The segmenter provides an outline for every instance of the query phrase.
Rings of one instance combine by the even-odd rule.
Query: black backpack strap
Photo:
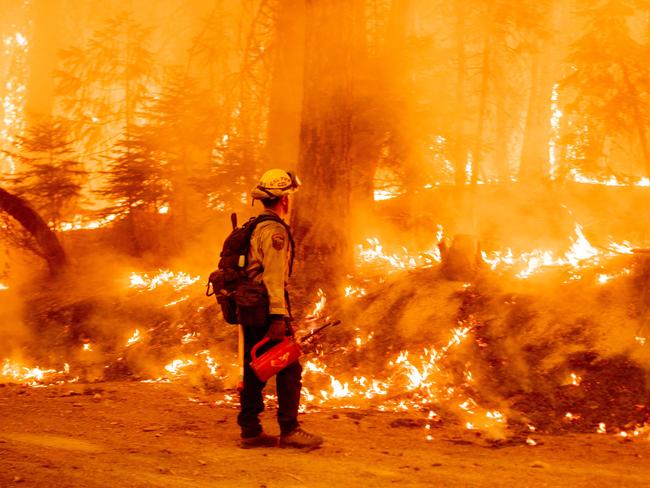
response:
[[[248,253],[250,246],[250,241],[254,230],[258,224],[267,221],[274,221],[283,225],[287,232],[291,247],[291,251],[289,269],[289,276],[292,275],[295,252],[295,242],[292,236],[289,225],[277,215],[268,213],[269,214],[263,214],[252,218],[244,225],[247,225],[247,234],[245,254],[246,258],[245,257],[246,267],[248,264]]]

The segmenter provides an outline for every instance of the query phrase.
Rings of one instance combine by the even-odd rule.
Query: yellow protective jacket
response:
[[[289,316],[289,307],[285,295],[285,290],[289,279],[292,254],[292,249],[290,237],[284,225],[276,221],[268,220],[258,224],[252,233],[248,255],[248,264],[246,270],[246,274],[249,279],[264,283],[269,297],[269,314]],[[261,215],[275,213],[267,208]]]

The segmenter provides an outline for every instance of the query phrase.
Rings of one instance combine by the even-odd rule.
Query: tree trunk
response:
[[[0,188],[0,210],[6,212],[21,224],[35,239],[42,252],[42,256],[47,260],[51,275],[58,275],[63,269],[67,261],[65,253],[56,235],[47,225],[36,211],[23,199]]]
[[[646,133],[647,125],[641,112],[640,106],[641,104],[641,99],[634,84],[631,81],[627,67],[624,63],[620,62],[619,65],[621,69],[627,90],[630,97],[633,102],[632,106],[634,117],[634,122],[641,147],[645,173],[646,177],[650,177],[650,150],[648,146],[648,142]]]
[[[265,158],[269,166],[288,169],[297,167],[299,151],[304,63],[305,35],[305,0],[281,0],[278,5],[278,10],[276,19],[274,50],[274,66],[272,75]]]
[[[467,18],[468,12],[464,0],[456,0],[454,4],[455,18],[455,27],[454,31],[456,55],[455,118],[452,130],[452,158],[455,168],[455,183],[456,189],[453,195],[455,202],[456,213],[454,221],[447,230],[453,234],[458,233],[475,233],[475,227],[472,214],[473,198],[466,184],[467,175],[468,147],[466,139],[466,114],[467,110],[466,103],[467,57],[466,47],[467,39]]]
[[[548,142],[550,135],[550,103],[552,92],[552,83],[549,90],[548,83],[544,80],[548,67],[545,60],[546,56],[542,51],[534,54],[531,66],[531,90],[526,121],[520,168],[520,181],[527,183],[538,183],[548,174]]]
[[[499,177],[499,182],[506,185],[510,180],[510,173],[508,161],[508,116],[506,106],[505,92],[502,79],[496,91],[496,138],[495,159]]]
[[[483,138],[484,131],[487,114],[487,103],[489,92],[490,70],[490,29],[485,33],[482,58],[482,67],[479,109],[474,149],[472,156],[471,179],[471,184],[474,188],[478,182],[479,173],[481,166]]]
[[[464,129],[465,119],[465,79],[466,75],[465,28],[465,20],[466,12],[463,3],[464,0],[456,0],[455,8],[456,12],[456,18],[455,35],[457,63],[456,78],[456,116],[453,141],[455,170],[455,182],[459,190],[465,185],[467,155],[466,150]]]
[[[559,24],[561,14],[559,2],[553,0],[548,3],[546,10],[549,21],[550,36],[538,40],[538,50],[533,54],[531,64],[531,88],[524,132],[524,136],[519,173],[521,182],[536,184],[549,176],[550,165],[549,160],[549,142],[551,135],[550,119],[551,115],[551,102],[553,91],[554,79],[553,75],[557,64],[557,59],[562,59],[562,55],[555,52],[557,47],[556,30]]]
[[[353,102],[353,70],[361,29],[362,13],[360,0],[344,2],[320,0],[312,0],[307,3],[307,28],[300,156],[298,172],[304,184],[296,196],[294,219],[294,233],[298,247],[298,265],[304,269],[302,274],[308,284],[313,277],[321,286],[333,291],[342,281],[353,265],[353,254],[350,239],[350,205],[352,162],[350,156],[355,118]]]

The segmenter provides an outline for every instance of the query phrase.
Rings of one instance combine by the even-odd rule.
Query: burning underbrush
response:
[[[348,355],[334,355],[342,370],[344,364],[354,369],[388,372],[393,368],[402,371],[402,391],[408,398],[400,407],[436,412],[433,418],[452,418],[472,429],[479,429],[497,438],[504,433],[503,425],[507,423],[511,431],[584,432],[610,431],[632,433],[648,420],[646,376],[648,355],[638,313],[642,312],[645,276],[644,265],[639,265],[639,275],[627,276],[607,285],[594,285],[593,281],[574,281],[552,286],[544,280],[524,285],[500,279],[488,272],[473,284],[461,285],[438,280],[435,270],[413,273],[409,278],[392,282],[379,292],[364,296],[365,306],[353,314],[355,323],[362,331],[373,326],[373,341],[363,349]],[[343,337],[333,343],[346,342]]]
[[[375,239],[358,248],[359,273],[343,286],[338,297],[327,297],[323,291],[299,297],[297,301],[310,303],[297,322],[303,333],[334,317],[344,322],[322,336],[316,349],[304,358],[304,407],[307,411],[325,408],[368,409],[409,413],[409,426],[422,428],[424,439],[434,439],[436,425],[457,424],[497,444],[511,440],[535,444],[535,432],[607,432],[627,437],[648,436],[650,392],[647,387],[650,353],[646,344],[650,264],[643,254],[633,254],[629,246],[608,244],[605,250],[592,247],[578,229],[567,252],[531,265],[532,253],[507,261],[483,255],[481,264],[468,282],[446,280],[438,247],[412,255],[406,249],[388,254]],[[204,296],[204,277],[179,271],[161,270],[148,273],[131,272],[117,278],[119,292],[97,293],[98,287],[86,282],[82,289],[62,289],[33,297],[27,307],[36,340],[24,343],[2,362],[1,380],[35,386],[74,381],[128,380],[152,382],[181,381],[197,388],[197,394],[222,404],[235,405],[239,370],[237,356],[237,328],[223,323],[215,302]]]

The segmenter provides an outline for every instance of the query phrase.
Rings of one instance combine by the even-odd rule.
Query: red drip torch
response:
[[[303,338],[298,341],[292,337],[286,337],[260,356],[257,356],[257,351],[260,347],[269,342],[270,338],[266,337],[252,348],[251,354],[252,360],[250,364],[256,375],[262,381],[266,381],[273,376],[286,367],[299,359],[302,355],[301,345],[306,343],[325,328],[338,325],[340,321],[336,320],[327,323],[319,327]]]

